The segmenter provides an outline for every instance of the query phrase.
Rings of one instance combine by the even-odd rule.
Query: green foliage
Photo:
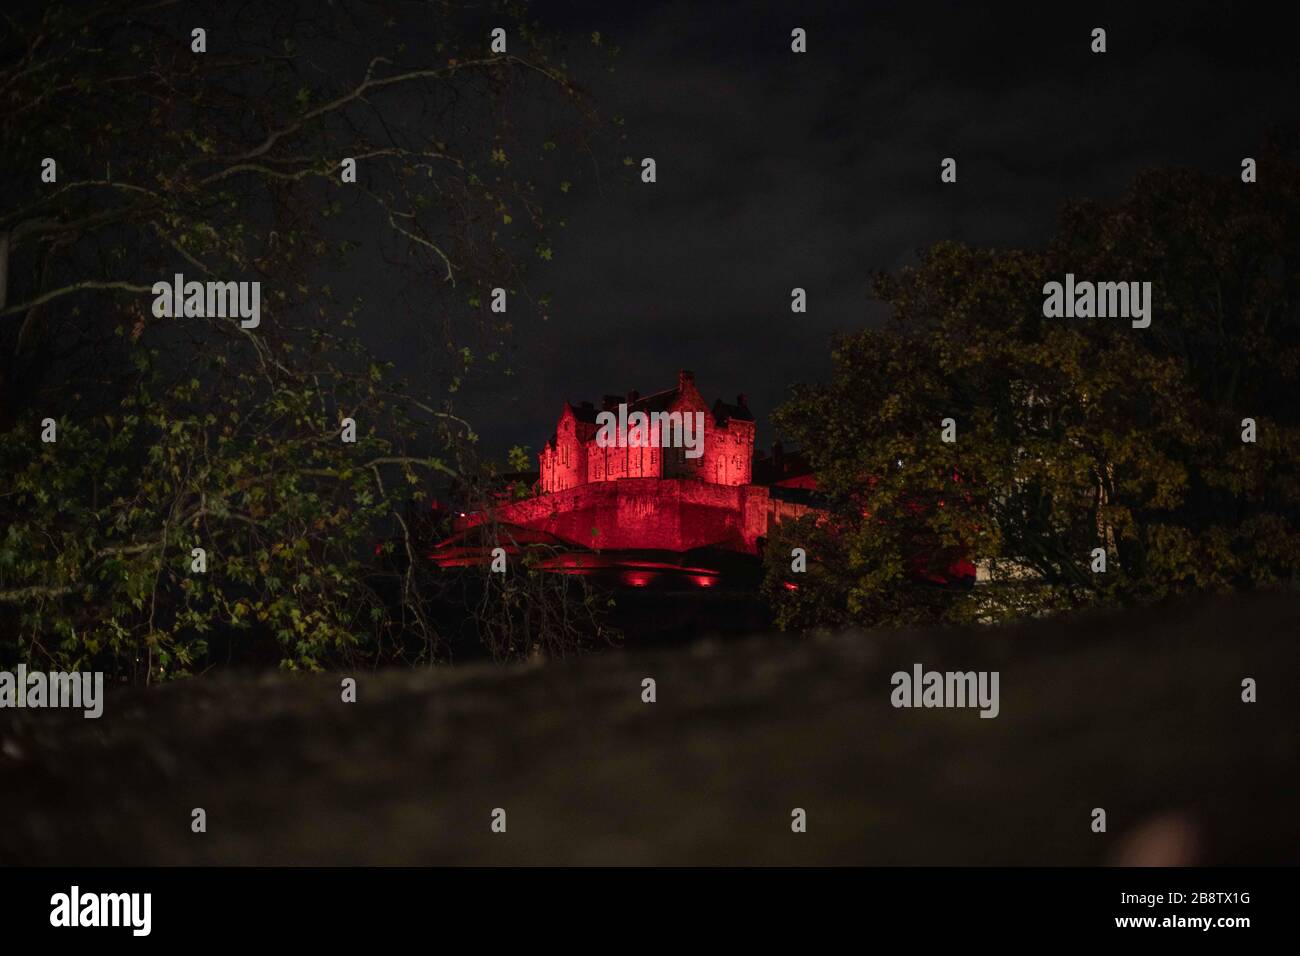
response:
[[[182,675],[232,656],[301,670],[354,662],[440,660],[447,650],[432,606],[441,596],[423,571],[415,505],[426,515],[430,483],[446,476],[470,487],[491,470],[473,450],[478,436],[447,397],[499,355],[526,307],[506,318],[479,308],[481,291],[508,281],[528,303],[525,266],[536,249],[551,257],[550,221],[536,202],[537,185],[598,128],[593,109],[517,3],[488,4],[512,28],[510,57],[482,57],[481,6],[440,5],[433,50],[408,48],[396,30],[346,3],[316,6],[302,18],[284,18],[266,1],[239,14],[264,26],[254,42],[227,31],[220,53],[190,54],[187,22],[167,4],[126,16],[50,3],[15,12],[0,35],[0,72],[8,105],[0,115],[0,178],[10,186],[0,205],[0,662],[18,658],[54,667],[95,667],[144,681]],[[362,346],[358,327],[386,312],[359,299],[340,302],[339,285],[370,287],[418,303],[429,328],[407,328],[431,369],[417,392]],[[228,318],[153,315],[151,285],[179,271],[190,281],[260,281],[261,325],[249,331]],[[516,609],[545,629],[554,616],[526,605],[556,595],[524,591]],[[35,172],[43,155],[59,157],[58,184],[41,183]],[[40,421],[58,419],[58,442],[40,443]],[[357,183],[341,182],[340,159],[357,158]],[[515,117],[536,108],[547,120],[523,128]],[[357,421],[356,443],[339,438],[344,417]],[[207,572],[191,569],[193,548],[206,550]],[[526,646],[506,625],[500,647]]]
[[[395,445],[416,434],[398,396],[369,374],[352,376],[339,370],[343,355],[318,342],[314,366],[268,382],[252,369],[233,371],[239,342],[227,354],[209,352],[180,384],[158,364],[156,352],[137,345],[132,351],[143,372],[106,412],[60,420],[57,443],[39,444],[36,412],[27,412],[0,440],[0,472],[9,477],[1,502],[7,523],[0,551],[0,590],[28,593],[17,604],[16,627],[24,657],[77,667],[94,663],[158,678],[186,672],[206,651],[211,633],[274,639],[283,666],[313,668],[325,660],[344,661],[369,643],[388,612],[363,575],[365,554],[383,520],[399,512],[410,490],[407,481],[382,481],[380,466],[415,477],[417,469],[437,469],[439,462],[399,456]],[[339,408],[363,421],[381,422],[385,436],[361,427],[354,445],[339,440]],[[206,551],[206,573],[192,571],[192,548]]]
[[[1300,175],[1275,155],[1258,185],[1177,170],[1144,172],[1116,203],[1076,202],[1065,208],[1058,236],[1043,250],[976,249],[945,241],[925,251],[916,265],[876,279],[876,293],[893,309],[888,325],[837,338],[830,382],[798,388],[776,415],[777,429],[809,453],[832,512],[820,525],[785,529],[769,550],[768,588],[785,627],[825,623],[993,620],[1089,605],[1147,603],[1190,592],[1283,586],[1300,576],[1300,412],[1295,401],[1300,363]],[[1044,319],[1043,283],[1062,280],[1068,271],[1082,280],[1151,280],[1155,302],[1151,327],[1135,330],[1126,319]],[[982,566],[990,580],[963,594],[938,591],[915,583],[915,559],[938,570],[963,551]],[[812,564],[798,590],[787,590],[789,546],[807,546]],[[1258,443],[1243,444],[1240,421],[1248,416],[1258,423]],[[1089,553],[1106,548],[1107,573],[1092,573]],[[957,442],[941,442],[940,421],[957,420]]]
[[[533,465],[533,457],[529,449],[525,446],[520,446],[516,445],[511,447],[508,453],[507,458],[508,465],[511,470],[517,472],[524,472],[529,470]]]

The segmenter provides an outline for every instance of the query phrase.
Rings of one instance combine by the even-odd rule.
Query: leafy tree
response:
[[[767,584],[785,624],[996,619],[1090,605],[1152,602],[1183,593],[1292,585],[1300,572],[1300,411],[1295,400],[1300,361],[1300,174],[1275,150],[1261,160],[1257,185],[1183,170],[1144,171],[1118,201],[1068,203],[1055,238],[1040,250],[977,249],[946,241],[927,249],[916,265],[876,278],[875,291],[892,309],[888,324],[837,338],[830,382],[798,388],[775,416],[779,430],[807,450],[831,504],[829,517],[785,529],[768,553],[779,556],[801,542],[815,560],[796,590],[786,562],[771,557]],[[1081,280],[1151,280],[1155,307],[1150,328],[1136,329],[1125,319],[1044,318],[1044,285],[1069,272]],[[980,564],[990,580],[963,594],[917,585],[917,566],[938,568],[963,550]],[[958,440],[942,442],[940,422],[955,419]],[[1242,420],[1255,420],[1258,442],[1244,444]],[[1093,572],[1093,550],[1106,550],[1106,573]]]
[[[231,652],[304,668],[357,659],[436,660],[442,647],[408,514],[436,475],[470,479],[479,462],[473,429],[452,404],[467,375],[501,364],[512,326],[488,306],[489,290],[503,286],[511,296],[510,322],[530,313],[526,264],[554,246],[551,209],[579,176],[562,165],[600,131],[595,109],[520,4],[412,4],[399,20],[377,21],[373,5],[268,3],[189,5],[164,2],[90,7],[49,4],[6,15],[0,31],[0,173],[6,186],[0,219],[0,656],[66,667],[106,667],[146,681],[189,672],[212,661],[214,636]],[[152,287],[177,273],[189,280],[261,282],[261,324],[247,329],[236,319],[157,316]],[[407,311],[428,359],[427,385],[414,389],[364,346],[360,328],[395,310]],[[385,563],[373,553],[377,527],[394,531],[380,550],[404,552],[396,581],[380,584]],[[507,27],[508,53],[491,52],[489,30]],[[340,441],[345,417],[356,421],[356,443]],[[40,441],[45,419],[57,422],[57,442]],[[55,159],[56,181],[40,178],[45,157]],[[356,182],[343,182],[345,157],[356,161]],[[206,51],[196,52],[195,27],[206,29]],[[197,548],[206,551],[206,572],[195,571]]]

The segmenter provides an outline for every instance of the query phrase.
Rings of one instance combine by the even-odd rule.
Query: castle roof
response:
[[[716,422],[720,425],[724,425],[730,420],[749,422],[755,421],[753,414],[743,401],[733,405],[718,399],[714,404],[712,411]]]
[[[606,394],[602,403],[603,409],[598,410],[591,401],[576,403],[565,401],[565,408],[579,422],[595,425],[600,410],[615,410],[620,403],[626,403],[629,414],[636,411],[650,413],[667,411],[674,405],[688,383],[694,386],[694,374],[687,369],[678,372],[678,385],[647,396],[642,396],[634,390],[623,396]],[[712,414],[718,426],[725,426],[728,421],[754,422],[755,418],[747,406],[745,395],[740,395],[736,404],[727,403],[719,399],[713,405]],[[546,444],[552,448],[556,447],[557,433],[553,432]]]
[[[576,405],[570,402],[567,402],[568,407],[574,416],[578,421],[590,424],[596,424],[597,411],[594,407],[591,402],[583,402]]]
[[[649,396],[641,397],[628,403],[629,413],[633,411],[640,411],[648,413],[658,411],[667,411],[682,391],[679,386]]]

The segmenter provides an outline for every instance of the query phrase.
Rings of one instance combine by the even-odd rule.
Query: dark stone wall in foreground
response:
[[[101,721],[55,711],[4,711],[0,721],[0,863],[429,864],[925,864],[1280,863],[1300,860],[1300,816],[1295,810],[1300,707],[1296,702],[1300,599],[1281,595],[1242,602],[1218,601],[1095,619],[1045,620],[1009,630],[759,638],[600,654],[541,665],[359,674],[359,703],[340,703],[338,675],[207,678],[111,695]],[[1000,717],[981,720],[975,710],[909,710],[890,707],[890,674],[918,663],[938,670],[1000,670]],[[1241,703],[1241,678],[1258,680],[1259,703]],[[507,833],[490,833],[490,814],[497,806],[507,810]],[[207,810],[208,833],[189,831],[193,807]],[[1108,833],[1090,831],[1092,808],[1107,809]],[[643,677],[656,678],[658,703],[641,702]],[[794,807],[807,810],[808,833],[790,832]]]

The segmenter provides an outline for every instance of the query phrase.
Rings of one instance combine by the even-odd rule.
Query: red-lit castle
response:
[[[541,559],[543,568],[568,573],[614,573],[623,584],[636,586],[684,578],[699,586],[711,587],[722,578],[746,578],[745,562],[754,563],[772,527],[817,510],[815,477],[801,456],[785,454],[778,442],[771,455],[755,455],[755,421],[742,394],[733,405],[719,400],[708,406],[695,385],[693,372],[682,370],[675,388],[642,397],[638,392],[605,396],[599,410],[591,402],[563,406],[555,432],[539,453],[540,475],[531,487],[531,495],[520,500],[501,500],[489,513],[477,512],[459,516],[455,533],[434,547],[429,559],[443,568],[483,563],[489,547],[504,546],[510,553],[533,544],[558,546]],[[636,412],[661,423],[673,415],[703,422],[702,435],[688,448],[675,446],[656,429],[645,443],[598,441],[604,412],[631,420]],[[948,556],[931,571],[931,559],[915,558],[913,577],[937,584],[970,583],[975,569],[965,558]],[[479,529],[494,521],[503,532],[485,540]]]
[[[601,566],[654,566],[649,553],[659,553],[669,567],[682,567],[679,557],[689,552],[711,551],[756,556],[770,526],[808,512],[813,478],[798,456],[784,456],[778,444],[772,456],[754,457],[755,421],[743,394],[732,404],[719,400],[709,406],[698,391],[692,372],[682,370],[675,387],[644,397],[634,390],[623,396],[606,395],[599,410],[590,402],[563,404],[555,432],[539,453],[540,475],[529,498],[498,504],[490,518],[511,528],[519,541],[544,540],[602,553]],[[684,447],[661,447],[664,438],[657,433],[642,448],[626,444],[604,447],[597,441],[599,412],[617,413],[622,404],[627,414],[704,415],[699,454],[693,458]],[[462,532],[441,543],[430,557],[443,566],[466,563],[472,556],[466,531],[487,521],[489,516],[477,513],[461,519]]]
[[[555,493],[586,484],[629,478],[668,478],[695,479],[713,485],[740,486],[751,483],[754,443],[754,419],[742,394],[732,406],[718,399],[710,409],[698,391],[691,371],[680,371],[677,387],[644,398],[634,390],[624,396],[605,396],[602,411],[616,412],[622,403],[628,413],[692,415],[699,412],[704,414],[703,454],[698,457],[687,457],[685,448],[660,448],[664,436],[655,435],[644,447],[600,447],[597,443],[597,410],[589,401],[576,406],[566,402],[555,432],[539,455],[541,493]]]

